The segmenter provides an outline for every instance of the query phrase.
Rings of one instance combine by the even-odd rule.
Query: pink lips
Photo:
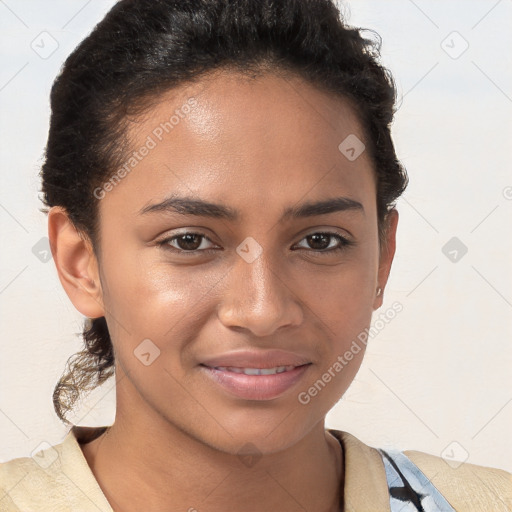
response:
[[[202,362],[201,367],[210,378],[230,394],[248,400],[269,400],[277,398],[297,383],[310,366],[311,361],[300,355],[280,350],[270,350],[266,351],[241,351],[228,353],[210,358]]]

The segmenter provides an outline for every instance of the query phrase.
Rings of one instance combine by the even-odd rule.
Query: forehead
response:
[[[262,200],[272,209],[274,205],[281,210],[283,201],[292,205],[302,198],[315,199],[320,196],[345,194],[363,203],[364,197],[376,193],[371,159],[364,150],[357,159],[349,159],[344,151],[346,145],[356,145],[355,150],[360,152],[365,140],[363,129],[355,111],[347,100],[326,93],[294,76],[279,76],[269,73],[250,79],[235,72],[216,72],[195,83],[172,90],[158,97],[143,115],[129,123],[128,131],[130,150],[126,156],[123,177],[109,192],[109,202],[124,201],[131,195],[130,205],[142,207],[152,200],[163,199],[171,194],[195,196],[208,200],[222,200],[240,210],[252,203],[260,207]]]

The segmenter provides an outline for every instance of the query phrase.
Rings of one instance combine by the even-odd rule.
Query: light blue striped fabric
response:
[[[401,452],[397,451],[389,451],[379,450],[384,463],[387,481],[390,497],[390,506],[391,512],[455,512],[455,510],[421,471],[410,459]]]

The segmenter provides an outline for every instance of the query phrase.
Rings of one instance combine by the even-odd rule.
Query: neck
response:
[[[139,414],[127,417],[120,412],[136,409],[121,406],[118,399],[116,422],[100,437],[82,446],[83,453],[95,477],[115,512],[127,512],[138,510],[168,510],[172,503],[172,510],[217,512],[229,509],[253,512],[264,510],[279,510],[283,512],[310,510],[321,512],[339,512],[343,460],[340,443],[325,430],[323,421],[316,424],[310,432],[297,443],[281,451],[262,455],[242,457],[217,450],[166,421],[159,415]]]

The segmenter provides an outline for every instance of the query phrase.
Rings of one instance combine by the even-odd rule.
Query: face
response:
[[[351,160],[337,147],[349,136],[365,141],[362,128],[348,102],[326,94],[296,78],[286,79],[270,74],[251,80],[226,71],[162,96],[143,117],[129,125],[131,151],[123,171],[96,192],[99,199],[101,249],[99,255],[102,300],[115,351],[118,383],[118,417],[133,422],[143,414],[170,428],[178,428],[204,443],[233,454],[249,441],[262,452],[273,452],[298,442],[320,422],[348,388],[362,361],[364,345],[343,364],[339,361],[368,326],[375,306],[380,267],[374,170],[367,152]]]

